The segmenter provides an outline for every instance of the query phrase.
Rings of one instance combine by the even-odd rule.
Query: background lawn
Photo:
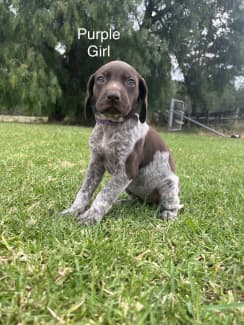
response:
[[[88,139],[92,129],[87,128],[41,125],[0,124],[0,323],[5,324],[196,324],[241,324],[244,320],[243,246],[244,202],[244,140],[179,134],[163,134],[174,154],[181,183],[181,198],[186,207],[175,222],[164,222],[157,218],[157,207],[130,203],[114,207],[101,224],[87,228],[78,226],[72,218],[61,218],[57,213],[71,204],[84,176],[89,157]]]

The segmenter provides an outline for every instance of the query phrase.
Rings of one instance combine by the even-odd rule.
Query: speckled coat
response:
[[[121,193],[125,191],[132,196],[150,203],[156,203],[160,205],[160,217],[167,219],[171,219],[176,217],[178,211],[182,206],[179,199],[179,189],[178,178],[175,173],[175,167],[171,153],[157,132],[150,127],[141,115],[134,111],[132,102],[129,112],[123,113],[121,105],[115,108],[120,111],[119,119],[115,120],[106,118],[106,112],[95,112],[97,122],[90,139],[90,144],[91,156],[84,182],[76,197],[74,202],[69,209],[64,210],[62,214],[73,213],[77,213],[79,220],[84,224],[91,224],[100,221],[103,217],[110,209]],[[116,64],[120,64],[120,70],[118,70],[115,80],[111,77],[107,90],[103,90],[102,95],[94,99],[97,103],[100,97],[105,98],[107,107],[112,102],[107,93],[111,94],[111,88],[116,89],[116,103],[120,104],[121,98],[126,102],[126,94],[127,88],[120,86],[123,74],[123,69],[131,75],[134,73],[134,79],[138,78],[138,86],[141,78],[136,71],[125,63],[120,61],[112,61],[108,66],[107,70],[113,72],[113,68]],[[102,179],[105,171],[108,171],[112,176],[106,185],[98,194],[87,211],[86,208],[94,192]],[[88,83],[88,98],[93,97],[94,83],[91,88],[91,77]],[[134,89],[134,97],[139,95]],[[131,95],[131,101],[135,101]],[[113,102],[115,96],[113,92]]]

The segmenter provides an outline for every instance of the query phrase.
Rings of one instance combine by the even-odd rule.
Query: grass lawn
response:
[[[207,324],[240,324],[244,322],[243,241],[244,219],[244,140],[179,134],[163,134],[174,154],[181,183],[181,197],[185,207],[176,221],[164,222],[157,218],[158,207],[129,202],[121,206],[116,205],[100,224],[92,227],[78,227],[76,221],[71,218],[61,218],[58,213],[71,204],[84,176],[89,157],[88,139],[92,129],[85,128],[43,125],[1,124],[0,131],[0,324]],[[109,180],[107,174],[102,184]]]

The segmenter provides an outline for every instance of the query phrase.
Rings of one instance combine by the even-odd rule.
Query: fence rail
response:
[[[191,115],[191,118],[198,120],[210,122],[214,122],[229,121],[240,120],[244,119],[244,112],[240,112],[238,108],[236,111],[229,111],[213,112],[209,112],[205,114],[200,113]]]

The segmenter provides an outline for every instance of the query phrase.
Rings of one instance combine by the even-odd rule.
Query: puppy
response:
[[[85,101],[85,112],[88,117],[95,113],[96,124],[90,139],[91,156],[84,182],[71,207],[63,211],[62,214],[76,213],[80,222],[84,224],[93,224],[99,222],[110,209],[121,193],[125,191],[132,196],[150,203],[156,203],[160,205],[160,216],[164,219],[172,219],[176,217],[178,211],[182,206],[179,199],[179,189],[178,178],[175,173],[175,165],[171,153],[159,135],[146,123],[147,107],[147,85],[139,73],[130,65],[122,61],[111,61],[100,68],[90,76],[87,86],[87,95]],[[97,195],[89,209],[86,208],[94,192],[101,181],[105,171],[109,172],[112,176],[106,185]]]

